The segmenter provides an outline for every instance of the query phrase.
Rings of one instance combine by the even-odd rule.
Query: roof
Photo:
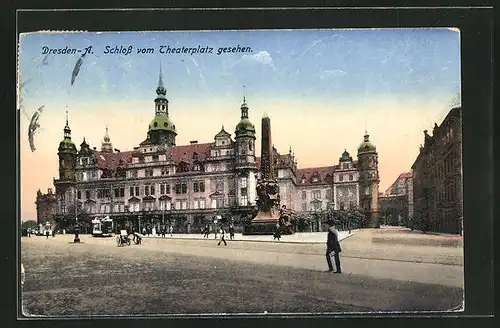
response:
[[[320,182],[325,182],[326,178],[328,174],[332,176],[335,169],[335,166],[326,166],[322,167],[317,167],[307,168],[297,169],[296,177],[299,182],[304,177],[305,177],[306,183],[311,183],[312,178],[315,174],[319,174]]]
[[[132,155],[132,151],[117,152],[111,153],[104,152],[100,151],[93,151],[98,167],[102,169],[106,168],[111,170],[115,170],[119,167],[131,162]]]
[[[411,178],[412,176],[412,172],[404,172],[406,173],[401,173],[399,176],[399,178]]]
[[[231,137],[231,134],[226,131],[225,130],[223,125],[222,128],[220,132],[215,135],[215,138],[224,138]]]
[[[188,163],[188,164],[197,161],[203,162],[209,154],[210,149],[213,145],[213,143],[204,143],[202,144],[197,143],[193,144],[178,146],[174,146],[169,148],[166,153],[167,154],[167,158],[171,158],[174,162],[178,164],[182,161]],[[197,153],[198,155],[197,159],[193,159],[193,153]]]

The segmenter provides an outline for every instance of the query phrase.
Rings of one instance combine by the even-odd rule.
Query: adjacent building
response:
[[[40,189],[37,192],[36,203],[35,201],[37,212],[37,225],[44,225],[48,222],[53,226],[55,222],[55,218],[54,216],[57,211],[57,203],[56,194],[52,192],[52,188],[48,188],[47,193],[43,194]]]
[[[431,135],[424,129],[424,143],[412,167],[413,175],[414,227],[426,231],[431,231],[447,233],[460,233],[462,224],[463,212],[462,171],[462,134],[461,107],[452,108],[440,125],[435,124]]]
[[[382,194],[379,197],[380,213],[381,221],[388,225],[401,225],[408,226],[413,217],[413,181],[412,172],[406,172],[400,174],[393,184]]]
[[[255,154],[256,129],[249,118],[249,108],[244,97],[240,110],[240,119],[236,126],[234,137],[222,126],[211,142],[200,143],[195,139],[187,145],[176,145],[177,128],[170,116],[168,101],[160,72],[154,103],[155,113],[149,125],[146,138],[130,151],[122,151],[114,149],[107,128],[100,149],[90,146],[84,138],[78,150],[72,140],[68,117],[64,129],[64,137],[59,146],[59,179],[54,179],[56,206],[54,216],[59,217],[85,214],[90,218],[107,215],[113,217],[120,227],[173,225],[175,230],[181,232],[199,231],[200,227],[217,215],[226,214],[232,218],[243,219],[254,214],[256,201],[256,185],[259,174],[260,159]],[[369,141],[369,135],[365,133],[364,139],[357,149],[357,161],[346,150],[335,164],[326,167],[298,168],[296,159],[290,147],[288,153],[282,154],[273,146],[275,174],[279,182],[281,203],[296,212],[326,210],[330,205],[336,209],[359,208],[365,211],[373,225],[377,225],[379,208],[378,201],[378,155],[375,146]]]

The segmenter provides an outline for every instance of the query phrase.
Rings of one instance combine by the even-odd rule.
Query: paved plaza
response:
[[[463,290],[463,256],[462,239],[455,236],[426,235],[404,229],[368,229],[354,231],[352,236],[343,235],[341,257],[343,274],[326,273],[325,246],[326,233],[311,234],[299,239],[300,233],[290,237],[288,242],[274,242],[271,236],[258,236],[269,241],[228,240],[228,246],[218,246],[213,237],[204,240],[201,235],[190,238],[186,235],[144,238],[141,245],[117,247],[114,238],[96,238],[86,235],[81,236],[82,244],[71,244],[73,235],[57,235],[53,238],[37,237],[23,237],[21,245],[22,261],[26,275],[22,298],[25,312],[32,315],[97,315],[217,313],[274,313],[394,311],[432,311],[456,309],[462,304]],[[319,244],[321,235],[324,243]]]

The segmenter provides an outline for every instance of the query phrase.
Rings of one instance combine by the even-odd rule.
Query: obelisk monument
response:
[[[251,221],[251,225],[245,230],[245,234],[273,234],[279,221],[279,209],[280,205],[279,186],[275,177],[275,170],[273,158],[273,148],[271,136],[271,125],[270,118],[266,116],[262,120],[261,158],[260,160],[260,178],[256,186],[258,198],[257,202],[258,212],[255,218]]]

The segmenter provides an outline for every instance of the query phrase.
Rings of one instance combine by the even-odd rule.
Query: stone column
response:
[[[262,180],[274,179],[273,156],[271,135],[271,131],[270,118],[266,116],[262,119],[262,123],[261,127],[262,129],[261,152],[261,161],[260,165],[261,175]]]

